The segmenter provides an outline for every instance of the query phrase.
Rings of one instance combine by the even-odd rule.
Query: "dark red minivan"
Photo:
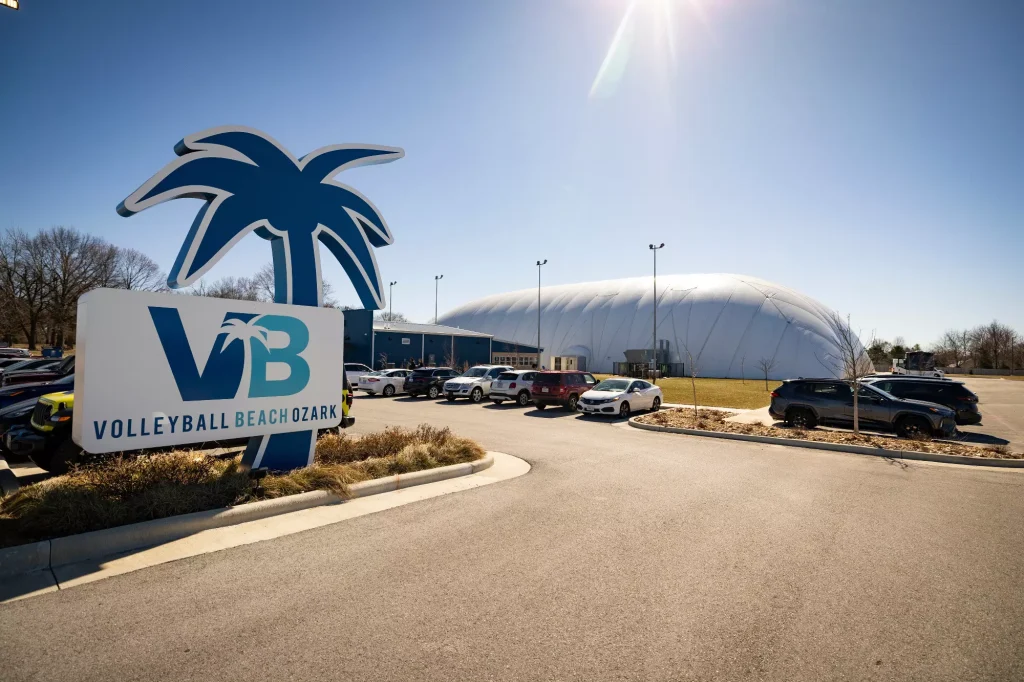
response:
[[[583,371],[542,371],[537,374],[531,390],[533,401],[537,408],[542,410],[549,405],[559,405],[569,411],[575,411],[580,396],[595,386],[597,382],[596,378],[591,374]]]

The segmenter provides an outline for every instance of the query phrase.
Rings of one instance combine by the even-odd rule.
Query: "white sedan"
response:
[[[372,395],[380,394],[389,397],[404,391],[404,381],[413,371],[405,369],[390,369],[370,373],[363,376],[359,379],[359,388]]]
[[[582,394],[578,402],[577,409],[585,415],[592,414],[617,415],[627,419],[631,412],[648,409],[652,411],[659,410],[663,401],[662,391],[659,387],[643,380],[624,378],[609,378],[600,382],[592,389]]]

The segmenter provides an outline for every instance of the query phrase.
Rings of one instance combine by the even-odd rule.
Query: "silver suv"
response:
[[[845,426],[853,423],[853,392],[849,382],[832,379],[798,379],[786,381],[771,394],[770,414],[774,419],[786,421],[789,425],[800,428],[812,428],[821,422]],[[902,437],[917,437],[935,435],[950,437],[956,432],[954,411],[942,405],[919,400],[901,399],[871,386],[862,384],[859,389],[858,398],[859,425],[864,428],[894,430]]]

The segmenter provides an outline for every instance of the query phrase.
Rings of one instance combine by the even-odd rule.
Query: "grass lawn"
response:
[[[714,407],[727,407],[745,409],[755,409],[767,406],[770,402],[770,392],[779,385],[780,381],[769,381],[767,391],[763,380],[747,379],[748,380],[704,378],[695,379],[697,401],[699,405]],[[693,404],[693,392],[690,378],[664,378],[657,381],[663,392],[665,403]],[[599,380],[612,375],[594,374]]]

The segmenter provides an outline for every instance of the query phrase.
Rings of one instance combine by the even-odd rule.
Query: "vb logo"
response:
[[[290,396],[300,392],[306,387],[310,377],[309,365],[300,355],[309,343],[309,330],[303,322],[293,317],[278,315],[260,315],[252,313],[227,313],[202,371],[197,367],[194,354],[177,309],[151,306],[149,311],[182,400],[191,401]],[[289,375],[282,379],[267,379],[267,363],[280,363],[288,366]],[[284,347],[269,347],[268,342],[270,332],[283,332],[289,341]]]

